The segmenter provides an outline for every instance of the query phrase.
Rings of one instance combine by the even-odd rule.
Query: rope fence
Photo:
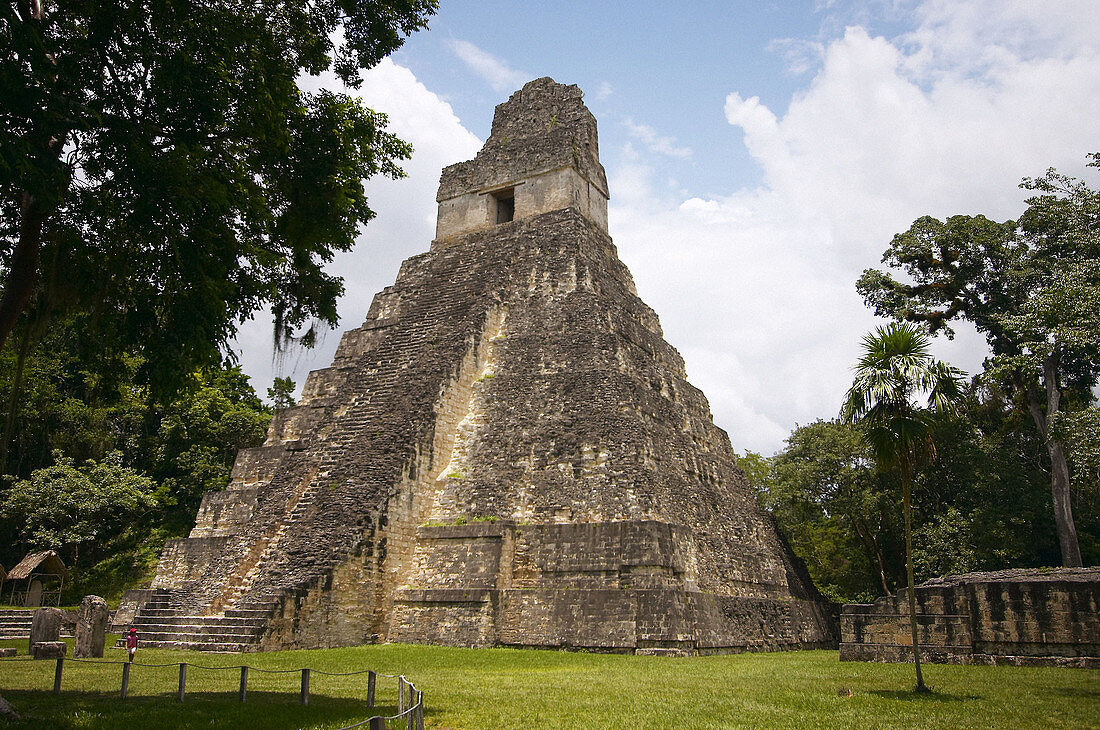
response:
[[[132,667],[152,669],[178,667],[177,702],[186,701],[188,670],[220,671],[239,670],[238,702],[246,702],[250,673],[272,674],[296,674],[300,675],[299,704],[309,705],[311,677],[316,676],[345,677],[366,674],[366,709],[374,709],[378,678],[397,679],[398,713],[391,716],[374,715],[365,720],[339,729],[364,728],[368,730],[386,730],[391,727],[406,730],[423,730],[423,693],[403,675],[383,674],[368,669],[346,672],[330,672],[306,667],[295,669],[268,669],[244,665],[212,666],[185,662],[152,664],[134,662],[94,660],[60,657],[55,660],[53,693],[60,695],[66,663],[79,663],[97,665],[120,665],[121,669],[120,699],[126,699],[129,693]],[[31,657],[0,658],[0,664],[25,661],[48,663]]]

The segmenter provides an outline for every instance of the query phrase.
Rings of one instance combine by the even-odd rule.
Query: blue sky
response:
[[[712,157],[727,160],[727,165],[701,165],[694,159],[678,159],[674,169],[695,194],[725,189],[731,179],[744,184],[754,183],[759,174],[737,136],[730,134],[720,106],[732,84],[760,95],[766,102],[782,105],[797,88],[797,80],[783,70],[779,50],[768,50],[775,38],[810,35],[816,31],[811,4],[794,2],[780,4],[708,2],[682,12],[678,3],[658,2],[631,3],[627,12],[620,3],[566,2],[562,3],[472,2],[444,2],[429,34],[416,35],[393,60],[408,67],[429,88],[461,90],[444,96],[475,135],[487,137],[492,116],[484,113],[515,88],[517,81],[544,75],[579,86],[586,91],[586,102],[600,121],[608,152],[615,152],[628,120],[673,134],[689,149],[705,143]],[[494,57],[510,72],[495,83],[470,83],[470,67],[455,58],[466,43]]]
[[[778,113],[783,113],[813,67],[814,46],[832,30],[842,29],[844,20],[857,18],[874,33],[898,26],[896,15],[875,3],[860,3],[858,8],[801,0],[778,2],[717,1],[677,3],[654,1],[619,3],[443,0],[429,32],[414,35],[394,57],[430,89],[437,89],[470,131],[484,139],[489,133],[491,114],[484,113],[526,81],[543,75],[577,85],[586,91],[586,102],[600,122],[606,165],[613,165],[628,125],[649,127],[677,140],[676,149],[698,150],[705,157],[672,155],[666,166],[692,195],[712,194],[759,183],[761,174],[735,130],[731,130],[721,107],[731,89],[756,97]],[[495,62],[497,68],[478,79],[476,71],[462,59],[471,46]]]
[[[347,293],[340,303],[343,330],[361,325],[373,294],[393,281],[401,260],[428,249],[434,228],[435,191],[442,166],[472,157],[488,134],[494,107],[527,81],[542,75],[580,86],[599,124],[601,154],[610,186],[609,228],[622,258],[634,274],[640,295],[660,316],[667,340],[684,354],[690,380],[709,397],[715,421],[729,432],[735,449],[774,453],[794,426],[837,414],[861,336],[876,324],[853,288],[862,269],[876,266],[889,239],[921,215],[984,214],[1004,220],[1022,211],[1021,177],[1040,175],[1049,165],[1082,176],[1085,153],[1100,149],[1100,3],[1096,0],[820,0],[816,2],[544,3],[442,0],[439,15],[396,54],[366,74],[361,94],[369,105],[390,115],[391,128],[417,148],[405,180],[366,183],[377,218],[365,228],[355,252],[339,257],[331,267],[346,279]],[[269,321],[262,317],[246,324],[237,342],[243,365],[261,392],[275,374],[290,375],[301,385],[308,370],[328,366],[340,334],[332,332],[318,349],[272,359]],[[980,369],[985,343],[964,328],[956,340],[937,344],[940,356],[971,372]],[[302,86],[331,85],[333,79],[305,79]]]
[[[393,60],[411,70],[428,88],[450,90],[441,94],[471,131],[483,139],[488,135],[492,115],[485,113],[525,81],[543,75],[580,86],[586,93],[586,102],[600,122],[606,164],[612,164],[629,124],[646,126],[677,139],[677,149],[705,149],[710,164],[701,164],[692,155],[670,159],[669,168],[692,194],[705,194],[759,182],[759,172],[737,134],[732,134],[720,107],[730,88],[738,88],[781,110],[798,89],[801,79],[785,67],[784,57],[793,45],[783,40],[815,38],[829,14],[815,11],[813,2],[705,2],[689,3],[651,2],[615,3],[570,2],[554,3],[444,1],[428,32],[413,36]],[[482,76],[461,59],[475,53],[469,46],[492,58],[498,67]]]

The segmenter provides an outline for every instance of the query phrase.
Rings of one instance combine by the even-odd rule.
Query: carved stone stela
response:
[[[657,315],[640,300],[607,232],[608,183],[598,156],[596,124],[578,89],[545,78],[530,82],[496,109],[491,136],[475,159],[445,168],[439,185],[437,233],[429,251],[404,261],[394,285],[377,294],[363,326],[345,333],[331,367],[310,373],[299,404],[275,416],[265,446],[240,452],[228,490],[205,495],[191,536],[166,545],[152,589],[132,593],[129,607],[147,645],[159,641],[202,648],[325,647],[379,641],[584,648],[609,651],[695,653],[833,645],[835,632],[828,608],[753,499],[724,431],[714,425],[705,396],[686,381],[682,357],[664,341]]]

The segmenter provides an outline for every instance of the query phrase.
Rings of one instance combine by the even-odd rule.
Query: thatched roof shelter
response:
[[[13,605],[24,605],[30,607],[45,605],[60,605],[61,593],[68,575],[66,566],[55,551],[47,550],[28,554],[9,572],[3,582],[11,586],[7,601]],[[16,590],[21,584],[23,589]]]
[[[55,575],[64,580],[67,576],[67,569],[63,562],[56,552],[52,550],[28,553],[6,576],[6,580],[20,580],[29,578],[33,574]]]

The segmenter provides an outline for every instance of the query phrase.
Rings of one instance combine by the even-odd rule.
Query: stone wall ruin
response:
[[[1100,668],[1100,568],[1024,569],[946,576],[916,586],[918,632],[923,661],[959,664],[1007,664],[1076,666]],[[912,646],[907,593],[878,598],[873,604],[852,604],[842,607],[840,660],[844,661],[912,662]]]

